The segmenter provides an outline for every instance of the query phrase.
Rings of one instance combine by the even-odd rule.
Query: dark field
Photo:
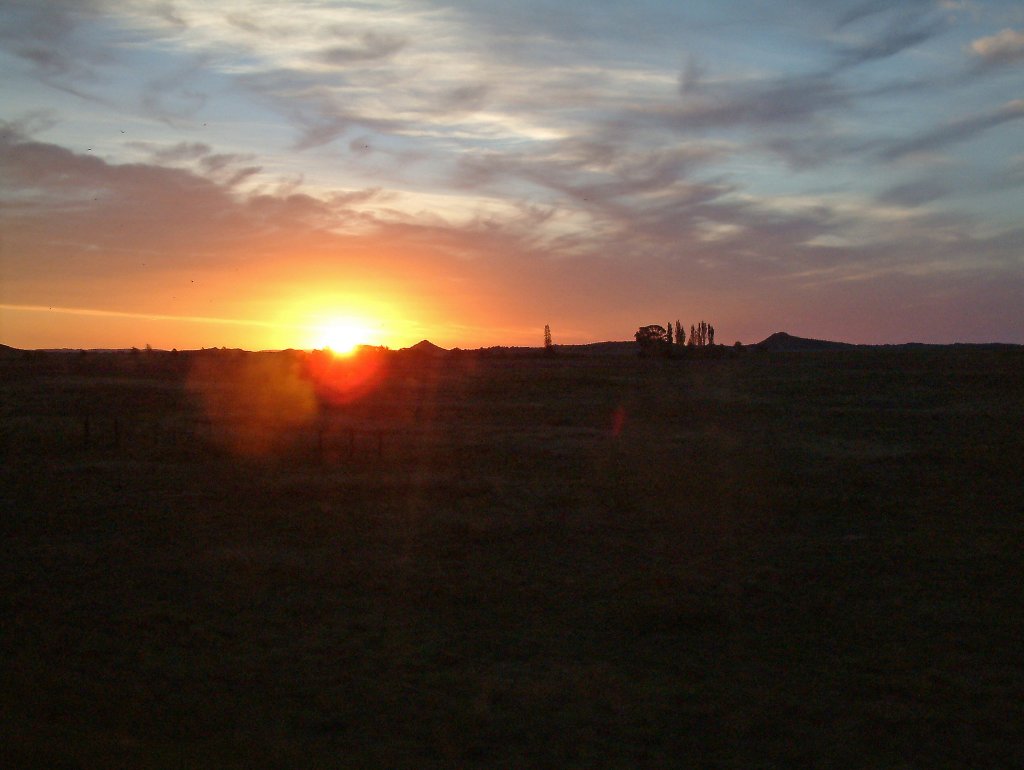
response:
[[[187,354],[12,355],[1,361],[3,558],[0,570],[2,680],[0,762],[4,767],[560,767],[1024,767],[1024,353],[953,348],[789,354],[753,352],[714,360],[644,360],[633,358],[393,358],[376,390],[302,421],[308,397],[267,381],[295,376],[279,359],[220,355],[199,368]]]

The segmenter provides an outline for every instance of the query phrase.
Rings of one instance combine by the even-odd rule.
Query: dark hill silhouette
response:
[[[413,353],[420,355],[437,355],[447,353],[447,350],[436,345],[425,339],[408,348],[403,348],[402,351]]]
[[[560,352],[586,356],[601,356],[614,355],[619,356],[630,355],[635,356],[637,352],[637,342],[631,341],[608,341],[589,343],[561,345],[555,345],[556,351]]]
[[[837,350],[853,349],[858,346],[848,343],[838,342],[797,337],[784,332],[776,332],[764,340],[751,346],[755,349],[778,352],[791,352]]]

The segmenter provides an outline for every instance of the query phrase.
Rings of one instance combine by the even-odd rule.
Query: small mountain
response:
[[[4,357],[17,355],[23,352],[19,349],[2,344],[0,344],[0,356],[4,356]]]
[[[838,350],[852,349],[858,346],[849,343],[803,338],[791,335],[785,332],[776,332],[764,340],[751,346],[756,349],[779,352],[792,352]]]
[[[448,352],[447,350],[436,345],[425,339],[408,348],[404,348],[401,350],[419,355],[440,355]]]

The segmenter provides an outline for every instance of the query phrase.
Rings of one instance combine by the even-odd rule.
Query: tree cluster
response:
[[[715,329],[712,325],[702,320],[697,324],[690,326],[689,336],[680,321],[676,320],[674,324],[670,322],[664,327],[656,324],[640,327],[634,335],[639,346],[641,355],[647,356],[656,355],[674,355],[682,352],[684,348],[706,348],[714,346]]]
[[[714,345],[714,339],[715,331],[713,326],[702,320],[696,326],[691,324],[690,331],[690,336],[686,344],[688,347],[705,347]]]

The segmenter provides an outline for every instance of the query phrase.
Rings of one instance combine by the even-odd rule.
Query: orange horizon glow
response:
[[[491,325],[471,316],[460,323],[434,309],[404,302],[403,313],[381,302],[356,305],[344,299],[311,299],[298,296],[287,301],[263,300],[256,305],[262,318],[247,318],[233,311],[247,307],[226,307],[224,316],[151,312],[57,305],[0,303],[0,344],[27,350],[50,349],[86,350],[144,348],[148,345],[157,350],[197,350],[203,348],[238,348],[252,351],[296,349],[310,351],[328,348],[337,354],[348,346],[332,340],[331,325],[335,324],[363,329],[355,344],[398,349],[411,346],[425,339],[443,348],[473,349],[493,346],[540,345],[543,326]],[[583,343],[610,339],[615,335],[591,336],[578,328],[556,339],[559,344]]]
[[[352,318],[338,318],[330,321],[318,327],[315,332],[315,342],[312,348],[326,350],[337,356],[347,357],[353,354],[359,346],[374,344],[370,341],[379,336],[367,323]]]
[[[294,349],[310,351],[328,349],[337,355],[348,356],[361,345],[402,349],[426,339],[443,348],[473,349],[494,346],[540,346],[543,325],[488,324],[478,308],[453,307],[448,313],[417,298],[411,300],[397,291],[375,292],[368,286],[355,293],[304,292],[296,284],[282,291],[278,281],[256,281],[251,299],[241,299],[243,287],[236,287],[240,295],[219,308],[223,315],[186,312],[199,309],[194,302],[178,313],[135,311],[130,304],[119,309],[36,303],[0,303],[0,343],[21,349],[115,350],[151,347],[157,350],[197,350],[203,348],[235,348],[253,351]],[[556,325],[556,345],[629,338],[629,334],[590,332],[579,327],[565,330]],[[161,309],[169,305],[159,297]]]
[[[253,318],[143,312],[96,308],[0,303],[0,343],[26,349],[118,349],[151,346],[157,349],[195,349],[211,347],[237,347],[253,350],[287,349],[328,350],[339,356],[351,355],[360,345],[395,347],[414,343],[420,339],[397,339],[388,333],[381,309],[361,304],[358,314],[334,310],[330,306],[350,307],[353,303],[296,300],[280,304],[264,318]],[[392,321],[388,327],[422,328],[405,321],[400,324]],[[68,316],[75,317],[72,336],[68,334]]]

